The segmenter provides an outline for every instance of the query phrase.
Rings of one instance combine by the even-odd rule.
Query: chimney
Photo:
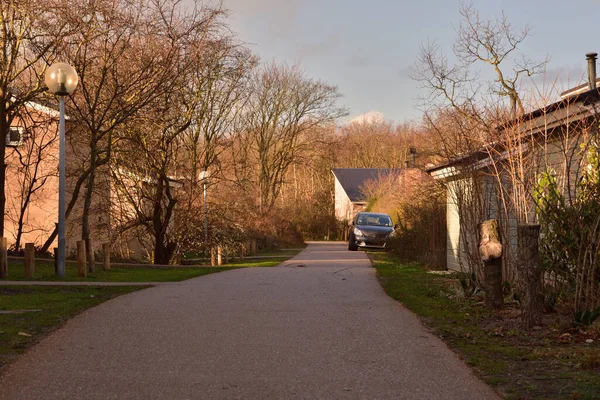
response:
[[[416,162],[416,157],[417,151],[416,147],[410,145],[409,152],[411,155],[411,167],[414,168],[415,168]]]
[[[593,53],[587,53],[586,56],[588,63],[588,82],[589,90],[596,89],[596,65],[597,53],[591,52]]]

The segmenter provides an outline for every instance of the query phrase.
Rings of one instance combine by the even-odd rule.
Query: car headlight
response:
[[[363,232],[359,229],[355,227],[354,228],[353,232],[355,236],[364,236]]]

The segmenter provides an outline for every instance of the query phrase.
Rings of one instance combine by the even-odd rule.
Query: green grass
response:
[[[117,296],[140,289],[144,287],[85,287],[50,286],[0,286],[0,310],[41,310],[15,314],[0,314],[0,369],[26,350],[41,338],[59,327],[66,321],[86,309],[94,306]]]
[[[289,257],[282,257],[282,258],[263,260],[258,259],[248,260],[241,260],[233,261],[219,268],[228,267],[236,267],[240,268],[249,267],[274,267],[289,259]]]
[[[256,255],[256,257],[267,256],[278,256],[285,257],[287,258],[292,257],[300,253],[306,246],[305,244],[301,247],[286,249],[277,249],[265,250],[259,251]]]
[[[420,265],[408,265],[395,261],[386,254],[371,254],[381,284],[389,295],[420,316],[425,324],[429,327],[463,358],[483,380],[494,387],[508,399],[600,399],[600,348],[597,340],[593,345],[578,343],[566,346],[557,342],[557,333],[551,328],[531,334],[521,331],[515,321],[518,310],[507,310],[500,312],[491,312],[482,307],[479,298],[473,299],[457,296],[451,278],[428,274]],[[505,329],[508,323],[511,329]]]
[[[95,273],[88,273],[86,278],[77,277],[77,265],[68,262],[65,269],[65,278],[61,279],[55,275],[54,264],[50,262],[36,261],[35,274],[32,280],[47,281],[61,281],[112,282],[168,282],[179,281],[217,272],[229,270],[234,268],[251,267],[269,267],[278,265],[282,260],[243,260],[234,262],[218,267],[155,267],[151,265],[124,267],[114,267],[109,271],[103,271],[101,266],[97,264]],[[25,280],[23,262],[10,260],[8,280]]]
[[[253,255],[251,259],[260,259],[260,257],[268,257],[270,258],[274,256],[280,258],[284,261],[300,253],[306,247],[305,243],[304,245],[293,248],[286,248],[274,249],[260,250],[257,254]],[[209,261],[204,253],[191,252],[184,255],[184,260],[200,260]],[[243,263],[248,260],[246,257],[246,260],[239,260],[235,261]]]

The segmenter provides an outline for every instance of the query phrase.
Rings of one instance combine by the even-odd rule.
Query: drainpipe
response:
[[[586,56],[588,63],[588,82],[589,88],[590,90],[595,89],[596,89],[596,62],[597,56],[598,54],[594,52],[590,53],[587,53]]]

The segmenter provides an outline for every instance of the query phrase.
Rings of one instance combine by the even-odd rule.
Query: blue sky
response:
[[[434,40],[450,55],[456,28],[460,22],[459,1],[449,0],[369,0],[224,0],[224,6],[230,10],[229,26],[261,59],[300,64],[307,76],[338,86],[343,96],[339,103],[349,108],[351,118],[373,111],[382,113],[385,118],[397,122],[419,120],[421,113],[417,108],[419,95],[425,93],[409,75],[421,45]],[[524,54],[535,60],[542,60],[548,55],[547,77],[537,79],[539,85],[557,80],[558,90],[577,85],[586,73],[585,52],[600,52],[600,31],[597,24],[600,0],[543,1],[531,0],[476,1],[472,2],[486,20],[504,11],[515,28],[531,25],[530,37],[520,46]]]

